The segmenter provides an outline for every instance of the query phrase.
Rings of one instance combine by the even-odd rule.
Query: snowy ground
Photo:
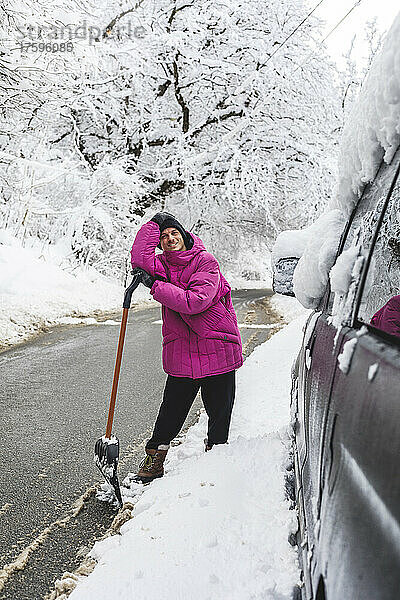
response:
[[[93,269],[83,270],[73,273],[66,267],[65,250],[62,246],[49,248],[29,239],[23,248],[21,242],[0,229],[0,349],[27,339],[37,332],[53,325],[63,324],[96,323],[96,318],[103,313],[112,312],[121,310],[123,298],[123,287],[109,279],[102,276]],[[148,301],[150,297],[147,289],[142,286],[135,291],[134,303],[140,303]]]
[[[3,230],[0,230],[0,349],[25,340],[44,329],[52,325],[94,324],[102,313],[121,311],[123,296],[123,287],[110,279],[103,277],[93,269],[83,270],[73,273],[67,268],[66,251],[61,242],[58,247],[50,247],[33,240],[26,240],[24,248],[21,242]],[[135,292],[132,303],[139,304],[154,302],[146,287],[140,286]],[[252,283],[244,280],[234,280],[235,288],[252,287],[269,287],[270,281]]]
[[[271,304],[293,322],[252,353],[238,373],[238,388],[229,444],[204,453],[203,439],[206,431],[206,415],[202,414],[198,423],[191,427],[180,445],[171,448],[166,464],[166,476],[147,487],[131,483],[127,476],[124,501],[131,504],[132,517],[121,529],[121,533],[97,543],[91,553],[98,563],[92,574],[81,579],[69,598],[73,600],[129,599],[152,600],[161,596],[167,600],[259,600],[289,600],[299,577],[296,551],[288,542],[288,535],[296,529],[296,517],[285,496],[285,476],[290,465],[288,424],[289,415],[290,370],[301,340],[305,312],[294,299],[273,297]],[[77,316],[120,309],[123,289],[92,271],[72,275],[62,268],[62,250],[58,255],[38,246],[24,247],[15,239],[0,233],[0,345],[12,344],[27,338],[40,328],[59,323],[79,322]],[[148,299],[148,291],[142,287],[140,300]]]
[[[213,448],[212,452],[204,453],[203,444],[206,428],[206,416],[202,414],[198,423],[191,427],[180,445],[170,449],[166,464],[166,476],[146,487],[132,483],[125,490],[124,500],[133,503],[132,518],[122,526],[120,535],[115,535],[97,543],[90,554],[99,562],[91,575],[81,578],[70,600],[132,600],[153,600],[162,596],[166,600],[270,600],[289,600],[299,577],[296,549],[288,543],[288,535],[296,530],[296,514],[290,510],[284,487],[285,475],[289,466],[289,415],[290,369],[301,341],[305,314],[304,310],[296,319],[253,352],[238,373],[238,388],[229,444]],[[299,310],[296,301],[290,300],[284,306],[291,305],[292,315]]]

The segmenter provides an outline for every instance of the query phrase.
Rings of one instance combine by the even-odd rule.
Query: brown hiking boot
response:
[[[161,478],[164,474],[163,464],[169,448],[169,446],[164,445],[160,445],[157,450],[153,449],[145,449],[146,453],[146,458],[139,464],[139,471],[134,479],[145,483],[150,482],[156,478]]]

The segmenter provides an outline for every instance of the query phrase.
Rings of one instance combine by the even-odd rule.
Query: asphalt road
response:
[[[94,441],[104,433],[119,327],[111,325],[89,326],[56,328],[30,342],[0,354],[0,404],[2,428],[0,450],[0,566],[9,565],[6,570],[0,571],[0,599],[5,600],[39,600],[53,588],[54,582],[64,571],[76,568],[94,541],[106,531],[116,513],[109,505],[95,500],[93,486],[100,481],[92,461]],[[135,469],[157,413],[166,376],[161,367],[161,333],[159,307],[130,311],[113,431],[119,436],[121,450],[120,471],[121,476]],[[270,290],[248,290],[235,293],[233,299],[239,322],[252,326],[240,328],[246,356],[272,334],[272,329],[257,328],[257,324],[279,323],[278,317],[269,307]],[[186,423],[186,427],[195,421],[200,403],[197,399]]]

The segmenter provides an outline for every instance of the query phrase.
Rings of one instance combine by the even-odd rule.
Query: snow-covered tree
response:
[[[377,28],[376,18],[366,22],[365,30],[362,35],[365,43],[365,50],[366,54],[361,58],[356,59],[355,55],[357,48],[357,42],[359,42],[357,35],[353,36],[349,47],[343,55],[344,63],[338,72],[339,92],[341,100],[342,118],[342,127],[350,113],[351,108],[359,93],[366,76],[370,69],[372,62],[382,45],[383,35]]]
[[[217,2],[205,0],[200,2],[157,2],[147,14],[148,4],[143,4],[136,16],[145,26],[147,33],[140,48],[135,90],[136,126],[130,129],[130,145],[133,150],[132,166],[145,174],[149,190],[145,198],[161,199],[161,205],[183,216],[185,221],[201,233],[219,256],[234,269],[240,259],[251,269],[255,269],[254,254],[258,255],[282,229],[301,226],[313,218],[326,201],[331,188],[335,155],[333,131],[337,125],[337,98],[333,88],[331,67],[324,56],[312,54],[318,22],[308,20],[277,52],[273,54],[306,15],[302,0],[277,1],[266,4],[256,0],[245,3],[241,1]]]
[[[32,110],[29,120],[17,121],[19,134],[2,147],[17,160],[7,162],[1,176],[9,182],[3,190],[2,215],[19,234],[36,235],[54,244],[62,236],[70,243],[72,256],[105,272],[120,272],[135,229],[143,219],[163,207],[177,214],[188,227],[199,233],[224,264],[237,274],[266,271],[260,259],[280,230],[302,226],[314,217],[325,203],[331,189],[335,155],[338,101],[333,83],[332,67],[320,50],[314,53],[319,24],[311,17],[289,38],[307,14],[303,0],[240,1],[191,0],[149,0],[126,6],[114,1],[95,5],[80,3],[73,15],[92,25],[90,39],[73,40],[74,48],[70,54],[37,57],[47,62],[44,79],[50,83]],[[53,66],[63,63],[62,73]],[[26,0],[18,0],[28,10]]]

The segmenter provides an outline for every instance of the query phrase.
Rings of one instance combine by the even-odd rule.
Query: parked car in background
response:
[[[293,368],[292,405],[296,486],[295,490],[299,517],[298,543],[304,580],[301,598],[321,600],[394,600],[400,597],[400,340],[395,328],[382,327],[374,316],[393,298],[400,295],[400,148],[387,165],[383,160],[372,182],[366,186],[346,225],[324,296],[306,323],[302,347]],[[291,279],[296,262],[290,257],[278,260],[275,291],[292,294]],[[399,304],[396,299],[391,302],[391,318],[396,319],[396,308]]]

